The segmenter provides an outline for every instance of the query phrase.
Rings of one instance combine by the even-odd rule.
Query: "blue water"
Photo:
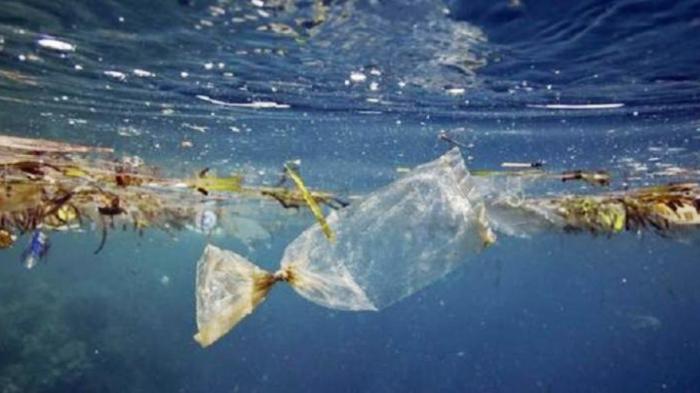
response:
[[[183,177],[209,166],[222,172],[243,171],[252,182],[273,183],[287,159],[301,159],[303,176],[311,186],[349,194],[364,194],[399,177],[396,167],[411,167],[439,156],[450,147],[437,138],[442,131],[469,147],[462,152],[470,168],[495,169],[504,161],[544,161],[551,170],[606,168],[614,174],[613,188],[700,179],[700,1],[410,1],[328,1],[325,21],[313,27],[313,1],[174,1],[4,1],[0,2],[0,133],[112,146],[122,155],[137,155],[163,167],[166,174]],[[697,238],[681,242],[648,234],[607,237],[549,234],[526,239],[500,238],[497,244],[446,278],[379,313],[334,312],[305,301],[285,285],[276,286],[265,303],[230,334],[205,351],[194,342],[194,272],[207,237],[193,233],[166,234],[148,231],[142,239],[132,233],[113,233],[101,254],[94,256],[99,233],[52,234],[53,248],[46,263],[28,272],[18,263],[21,246],[0,253],[0,392],[551,392],[700,392],[700,264]],[[287,243],[314,221],[301,211],[264,241],[247,244],[221,236],[213,239],[214,244],[235,250],[272,269]],[[49,37],[74,45],[75,51],[62,52],[39,46],[38,40]],[[294,33],[273,33],[270,23],[289,25]],[[275,108],[240,107],[255,102],[276,103]],[[567,192],[591,192],[590,187],[571,185]]]

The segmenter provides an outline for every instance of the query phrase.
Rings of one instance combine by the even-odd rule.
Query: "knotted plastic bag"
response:
[[[328,241],[319,225],[312,226],[288,245],[281,260],[281,269],[273,274],[259,268],[238,254],[208,245],[198,263],[197,286],[197,323],[199,331],[194,338],[203,346],[208,346],[231,329],[263,300],[276,281],[287,281],[300,295],[317,304],[338,310],[379,310],[429,285],[468,261],[469,257],[494,241],[495,237],[488,226],[483,205],[472,189],[470,178],[459,151],[455,148],[436,160],[417,167],[404,177],[370,194],[361,202],[331,214],[327,220],[335,235],[335,242]]]

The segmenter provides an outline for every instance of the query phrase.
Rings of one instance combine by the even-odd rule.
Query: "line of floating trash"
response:
[[[260,304],[275,283],[285,281],[304,298],[330,309],[354,311],[377,311],[403,299],[474,259],[481,252],[497,241],[497,232],[505,235],[528,236],[544,230],[581,231],[609,235],[625,231],[653,230],[665,236],[700,226],[700,186],[695,183],[659,186],[623,192],[588,196],[568,196],[514,200],[507,197],[507,190],[494,195],[483,177],[473,176],[466,168],[458,147],[436,160],[417,167],[394,182],[367,195],[360,201],[330,214],[326,222],[336,235],[331,243],[324,234],[325,229],[314,224],[286,246],[277,272],[266,272],[239,254],[208,245],[198,262],[196,284],[196,318],[198,331],[193,338],[204,347],[209,346],[229,331]]]
[[[45,231],[77,231],[89,228],[101,234],[101,240],[95,252],[102,251],[110,230],[130,228],[141,234],[147,229],[159,229],[167,232],[200,227],[201,217],[220,221],[227,205],[243,205],[248,200],[267,200],[286,209],[309,206],[320,223],[325,223],[320,206],[336,209],[344,206],[348,203],[331,193],[308,189],[297,171],[285,174],[283,180],[293,180],[291,186],[286,185],[287,181],[275,186],[258,186],[245,184],[243,176],[238,174],[221,177],[215,175],[207,168],[190,177],[176,178],[161,176],[158,168],[149,166],[137,157],[114,157],[112,149],[43,140],[0,135],[0,248],[10,248],[21,235],[31,235],[27,250],[35,250],[23,258],[30,269],[45,256],[50,244]],[[258,204],[258,209],[266,208]]]
[[[434,161],[406,171],[394,182],[348,203],[332,193],[308,189],[295,165],[286,164],[280,184],[272,186],[245,184],[241,175],[219,177],[206,168],[191,177],[162,177],[157,169],[134,157],[116,157],[112,149],[0,135],[0,248],[11,248],[22,235],[30,237],[21,260],[30,269],[44,259],[52,246],[47,232],[92,230],[102,235],[95,253],[104,249],[109,231],[130,229],[142,235],[147,228],[169,232],[181,230],[212,231],[226,215],[223,208],[245,205],[247,200],[257,201],[251,209],[269,211],[270,206],[258,203],[267,200],[285,209],[307,207],[317,221],[286,247],[277,272],[266,272],[238,254],[208,244],[196,267],[197,331],[195,338],[203,347],[212,344],[253,311],[276,282],[287,281],[300,295],[322,306],[340,310],[379,310],[412,294],[469,262],[503,236],[530,236],[544,231],[581,232],[608,236],[627,231],[650,231],[669,238],[700,227],[700,185],[696,183],[669,184],[615,192],[547,197],[524,197],[494,184],[503,175],[535,180],[582,181],[606,187],[611,180],[605,171],[547,172],[535,165],[514,165],[517,170],[467,171],[458,146]],[[323,207],[331,210],[325,217]]]

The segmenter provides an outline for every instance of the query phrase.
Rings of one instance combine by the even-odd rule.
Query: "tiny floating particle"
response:
[[[137,137],[142,135],[142,132],[138,129],[132,126],[122,126],[117,128],[117,131],[118,135],[125,137]]]
[[[450,87],[445,90],[447,94],[455,96],[463,95],[465,93],[465,89],[464,88],[454,87]]]
[[[109,70],[102,72],[105,74],[104,75],[120,80],[125,80],[126,78],[126,74],[123,73],[118,71]]]
[[[540,168],[544,165],[543,164],[542,162],[502,162],[500,167],[507,168],[517,169],[534,168]]]
[[[139,77],[154,77],[155,75],[155,74],[146,70],[140,69],[135,69],[131,72],[133,72],[133,74]]]
[[[281,23],[274,23],[274,22],[267,25],[270,30],[275,33],[283,36],[294,37],[298,37],[299,35],[291,26]]]
[[[353,82],[357,83],[364,82],[367,78],[367,76],[366,75],[362,73],[357,71],[353,71],[350,75],[350,80]]]
[[[194,124],[186,123],[182,123],[182,127],[194,130],[199,132],[204,133],[208,130],[208,127]]]
[[[195,218],[195,226],[197,230],[203,233],[210,234],[216,227],[218,223],[218,219],[216,213],[210,210],[203,210],[198,212]]]
[[[224,15],[226,14],[226,10],[220,7],[216,6],[211,6],[210,5],[209,10],[212,16],[219,16]]]
[[[611,109],[615,109],[619,108],[624,107],[624,103],[605,103],[603,104],[543,104],[545,105],[537,104],[528,104],[527,106],[531,108],[546,109],[576,110],[588,110]]]
[[[199,99],[213,104],[231,107],[247,108],[260,109],[287,109],[291,106],[287,104],[280,104],[275,102],[269,101],[256,101],[248,103],[236,103],[226,102],[214,99],[204,95],[197,95],[196,97]]]
[[[76,50],[76,46],[67,42],[58,40],[54,38],[49,37],[43,38],[37,41],[38,45],[44,48],[62,52],[73,52]]]

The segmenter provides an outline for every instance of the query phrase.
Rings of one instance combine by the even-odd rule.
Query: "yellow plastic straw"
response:
[[[289,164],[285,164],[285,168],[290,178],[291,178],[302,194],[303,199],[305,200],[317,221],[321,226],[323,232],[327,239],[332,242],[335,240],[335,236],[332,230],[326,220],[320,207],[315,199],[306,187],[301,177]]]

